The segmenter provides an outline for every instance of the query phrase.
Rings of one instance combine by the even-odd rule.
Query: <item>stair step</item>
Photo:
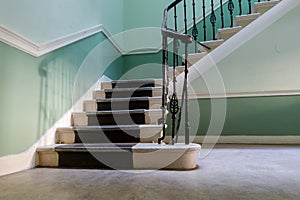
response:
[[[119,98],[138,97],[157,97],[162,96],[162,87],[144,87],[142,88],[120,88],[110,89],[98,90],[94,91],[93,96],[94,99],[113,98]]]
[[[188,54],[188,60],[187,58],[188,62],[188,65],[189,67],[193,65],[201,59],[207,55],[207,52],[203,52],[199,53],[196,53]],[[183,65],[185,63],[184,60],[183,58]],[[183,57],[184,59],[185,55],[183,55]]]
[[[64,144],[85,143],[107,143],[142,142],[157,142],[159,137],[161,137],[162,125],[123,125],[115,126],[84,126],[78,127],[58,128],[56,131],[56,144]]]
[[[201,146],[197,144],[192,144],[186,145],[182,144],[170,145],[164,145],[145,143],[127,143],[125,144],[90,144],[56,145],[41,147],[37,149],[36,165],[39,167],[79,168],[94,168],[125,169],[167,169],[188,170],[196,168],[197,165],[196,160],[196,153],[200,150]]]
[[[252,13],[254,14],[243,15],[237,16],[235,17],[234,26],[240,26],[245,27],[255,20],[262,15],[259,13]]]
[[[224,43],[224,40],[222,39],[216,39],[218,40],[214,40],[202,42],[202,44],[203,44],[211,48],[212,49],[207,49],[201,46],[200,47],[200,51],[203,52],[203,51],[210,52],[217,48],[219,46]]]
[[[130,98],[118,98],[102,99],[90,100],[84,101],[84,107],[83,105],[84,112],[93,111],[117,110],[124,110],[145,109],[159,109],[161,106],[162,102],[162,98],[160,97],[132,97]]]
[[[101,85],[101,89],[105,89],[120,88],[131,88],[148,87],[158,87],[162,85],[162,80],[160,79],[136,79],[132,80],[122,80],[107,82],[102,82]]]
[[[236,27],[228,28],[218,29],[218,31],[217,38],[220,39],[226,40],[230,38],[241,30],[242,30],[242,26],[238,26]]]
[[[161,118],[162,113],[161,109],[152,109],[148,110],[142,109],[138,109],[134,110],[125,110],[103,111],[75,113],[72,113],[72,126],[88,126],[111,125],[125,125],[146,124],[156,124],[158,123],[158,119]]]
[[[183,66],[178,66],[177,68],[176,66],[175,73],[175,77],[176,77],[182,73],[184,72],[185,67]],[[168,72],[169,80],[173,80],[173,67],[169,67]]]
[[[280,2],[279,0],[274,0],[276,1],[270,1],[260,2],[256,2],[253,7],[252,12],[256,12],[262,14],[266,12],[272,8]]]

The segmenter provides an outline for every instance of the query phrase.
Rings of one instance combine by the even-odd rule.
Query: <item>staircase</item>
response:
[[[163,46],[163,72],[163,79],[126,80],[107,82],[102,82],[98,90],[94,91],[92,100],[86,100],[83,104],[83,111],[73,113],[70,127],[56,128],[56,144],[37,148],[36,167],[82,168],[117,169],[125,170],[132,169],[164,169],[187,170],[197,168],[196,154],[200,149],[200,145],[189,142],[188,128],[186,124],[186,144],[176,143],[177,134],[172,128],[172,144],[165,144],[166,129],[167,101],[171,104],[178,103],[177,94],[168,100],[168,88],[172,86],[172,81],[176,81],[176,76],[182,73],[188,73],[188,68],[219,46],[275,5],[281,1],[266,1],[253,3],[250,14],[236,16],[231,27],[218,29],[215,37],[209,41],[202,41],[197,50],[201,52],[192,53],[186,52],[182,59],[184,66],[178,66],[178,60],[171,68],[165,53],[168,47],[165,42]],[[189,35],[179,33],[175,30],[171,30],[162,28],[164,39],[170,38],[188,44],[192,43]],[[168,7],[167,11],[177,6],[182,0],[177,0]],[[169,111],[173,118],[179,117],[174,108]],[[181,99],[188,107],[188,98]],[[187,91],[183,96],[188,97]],[[198,37],[193,35],[194,40]]]
[[[227,40],[236,34],[252,22],[261,16],[266,12],[278,4],[281,0],[258,0],[260,1],[255,0],[254,2],[255,2],[251,8],[251,12],[250,14],[240,15],[235,16],[232,27],[224,28],[220,28],[216,31],[217,33],[215,37],[215,39],[207,41],[201,41],[202,44],[208,47],[209,47],[209,49],[205,48],[202,46],[199,47],[199,51],[202,53],[190,53],[188,56],[188,65],[189,67],[196,63],[197,62],[202,58],[215,49],[221,45]]]
[[[84,102],[84,112],[72,114],[72,118],[71,127],[61,128],[57,128],[56,135],[56,145],[37,148],[37,167],[85,168],[99,168],[120,169],[124,170],[131,169],[192,169],[196,167],[196,153],[201,146],[194,144],[187,145],[179,144],[174,146],[162,144],[162,145],[157,144],[158,140],[161,136],[163,125],[159,125],[158,121],[162,114],[161,105],[162,97],[161,79],[156,80],[151,79],[147,80],[136,80],[105,82],[101,83],[101,90],[94,91],[93,100],[88,100]]]

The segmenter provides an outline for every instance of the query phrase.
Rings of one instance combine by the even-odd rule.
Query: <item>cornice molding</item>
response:
[[[39,57],[56,50],[63,47],[91,36],[96,34],[102,32],[118,50],[123,54],[124,52],[116,42],[112,38],[110,33],[100,24],[100,25],[95,26],[79,31],[75,33],[71,34],[46,42],[47,43],[38,44],[23,36],[7,28],[0,24],[0,41],[29,54],[35,57]]]

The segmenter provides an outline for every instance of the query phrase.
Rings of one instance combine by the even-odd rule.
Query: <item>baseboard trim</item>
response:
[[[26,151],[19,154],[5,156],[0,158],[0,176],[2,176],[22,171],[30,169],[35,167],[35,161],[36,149],[41,146],[50,145],[55,145],[55,135],[57,127],[66,127],[71,125],[71,116],[72,112],[84,109],[83,108],[83,102],[87,99],[92,99],[92,94],[96,87],[100,87],[101,84],[98,82],[106,82],[112,80],[104,75],[100,80],[91,87],[72,107],[72,108],[67,111],[52,127],[48,129],[44,135],[34,144]]]
[[[300,135],[298,136],[198,136],[190,137],[190,141],[194,143],[203,144],[204,141],[208,144],[214,143],[219,144],[258,144],[279,145],[299,145],[300,143]],[[167,136],[166,138],[166,142],[170,142],[171,140],[171,136]],[[184,141],[184,136],[179,136],[179,141]]]
[[[300,95],[300,90],[279,90],[275,91],[260,91],[242,92],[230,92],[223,94],[190,94],[190,99],[209,99],[228,98],[245,98],[250,97],[248,98],[255,97],[265,97],[284,96],[296,96]]]

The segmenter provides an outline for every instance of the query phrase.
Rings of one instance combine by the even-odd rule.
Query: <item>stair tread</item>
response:
[[[164,125],[148,124],[145,124],[141,125],[110,125],[92,126],[81,126],[63,127],[59,129],[63,129],[80,130],[95,130],[112,129],[124,129],[129,130],[133,129],[150,128],[162,128],[163,126]]]
[[[174,150],[180,150],[184,151],[189,150],[195,151],[193,150],[199,150],[201,146],[197,144],[192,143],[188,145],[182,143],[174,144],[176,145],[171,145],[152,143],[113,143],[115,144],[109,143],[95,143],[91,144],[59,144],[46,146],[42,146],[37,149],[38,153],[40,151],[52,151],[61,152],[65,151],[80,152],[101,151],[117,151],[132,150],[139,151],[137,150],[148,151],[167,150],[173,151]]]
[[[156,89],[158,90],[163,88],[161,87],[144,87],[140,88],[118,88],[108,89],[104,89],[105,92],[125,91],[140,91],[151,90]]]
[[[161,99],[161,97],[145,97],[141,96],[143,97],[135,97],[119,98],[104,98],[96,99],[96,102],[104,102],[119,101],[145,101],[153,99],[153,100],[156,99]]]
[[[207,55],[207,52],[203,52],[199,53],[190,53],[189,52],[188,57],[192,57],[203,56]],[[204,42],[203,41],[203,43],[204,43]],[[183,56],[184,56],[184,55],[183,54]]]
[[[254,19],[260,16],[262,14],[258,13],[250,13],[252,14],[238,15],[235,17],[237,20],[241,20],[250,19],[248,20],[253,19]]]
[[[217,39],[215,40],[211,40],[203,42],[202,43],[207,46],[211,48],[209,49],[207,49],[201,46],[200,45],[200,50],[203,51],[211,52],[212,51],[224,43],[226,41],[223,39]]]
[[[218,40],[213,40],[201,42],[205,45],[207,45],[219,43],[223,43],[225,41],[222,39],[216,39]]]
[[[126,83],[141,82],[146,82],[159,81],[163,79],[132,79],[130,80],[119,80],[105,81],[105,83]]]
[[[129,113],[132,114],[137,113],[154,112],[161,112],[161,109],[136,109],[134,110],[115,110],[99,111],[89,111],[85,113],[88,115],[99,115],[104,114],[102,115],[109,114],[125,114]]]
[[[258,2],[254,3],[253,7],[252,8],[252,12],[262,13],[260,14],[262,14],[266,12],[278,4],[281,1],[277,1],[278,0],[274,1],[270,1]]]
[[[224,32],[222,33],[231,32],[239,31],[244,27],[241,26],[234,26],[236,27],[231,27],[218,29],[218,32]]]
[[[281,0],[272,0],[274,1],[269,1],[259,2],[255,2],[254,5],[257,6],[270,6],[271,7],[278,4],[280,1]]]

